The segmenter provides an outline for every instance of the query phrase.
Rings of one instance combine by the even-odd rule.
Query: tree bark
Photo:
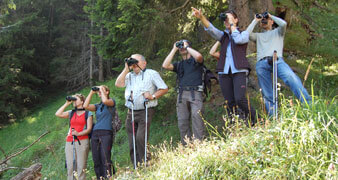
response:
[[[41,163],[37,163],[35,164],[34,164],[25,170],[15,176],[16,177],[11,178],[11,180],[37,180],[41,179],[41,175],[42,176],[40,172],[42,168],[42,164]]]
[[[238,25],[241,30],[245,30],[251,22],[253,19],[255,14],[258,13],[262,13],[266,11],[271,12],[269,13],[274,14],[275,8],[273,7],[272,0],[230,0],[229,3],[229,9],[234,10],[236,13],[238,17],[239,21]],[[250,42],[248,48],[248,53],[250,53],[255,52],[256,48],[254,43]]]
[[[99,80],[100,82],[104,81],[103,74],[103,59],[102,55],[99,55]],[[100,36],[103,40],[103,28],[101,25],[100,32]]]
[[[89,76],[90,86],[93,86],[93,45],[92,38],[90,38],[90,53],[89,68]],[[91,18],[90,23],[90,28],[92,31],[93,27],[93,21]]]

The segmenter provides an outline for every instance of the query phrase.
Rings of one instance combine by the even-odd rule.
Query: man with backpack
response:
[[[155,112],[155,108],[158,104],[158,98],[168,92],[168,88],[160,76],[159,73],[154,70],[146,68],[147,62],[144,56],[140,54],[134,54],[130,57],[125,59],[125,67],[115,82],[115,86],[120,88],[125,87],[125,95],[126,103],[125,105],[128,109],[127,117],[125,123],[129,142],[130,156],[135,168],[147,158],[145,154],[146,150],[146,143],[152,118]]]
[[[218,72],[220,85],[225,102],[225,105],[229,115],[233,114],[237,112],[237,107],[243,110],[247,119],[250,120],[246,122],[249,126],[255,124],[256,120],[256,114],[255,109],[249,106],[248,100],[246,97],[246,77],[250,70],[248,61],[246,57],[246,51],[249,39],[249,33],[245,31],[240,31],[237,27],[239,21],[235,12],[231,10],[221,13],[220,17],[224,24],[226,29],[222,31],[214,27],[207,19],[202,13],[202,11],[192,7],[194,16],[200,19],[207,32],[215,39],[221,43],[221,48],[219,60],[218,59],[216,70]]]
[[[204,132],[205,128],[204,123],[200,114],[203,108],[203,58],[201,54],[197,51],[191,47],[191,43],[187,40],[180,40],[174,44],[171,51],[164,61],[162,65],[163,68],[173,71],[177,73],[177,84],[178,88],[177,109],[178,125],[180,132],[182,145],[186,145],[185,138],[192,138],[192,136],[201,141],[204,137]],[[175,63],[171,63],[178,50],[183,60]],[[192,134],[190,128],[190,122],[189,117],[191,116],[192,122]]]

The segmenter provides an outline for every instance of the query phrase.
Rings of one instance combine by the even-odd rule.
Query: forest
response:
[[[338,83],[338,28],[337,3],[332,0],[155,0],[0,0],[0,160],[5,159],[0,165],[0,179],[9,179],[36,162],[42,162],[41,174],[48,179],[65,179],[67,174],[64,165],[64,137],[68,128],[68,122],[56,118],[54,114],[64,101],[64,97],[79,92],[87,96],[92,86],[104,84],[108,86],[117,102],[121,120],[124,122],[127,110],[124,106],[124,91],[114,86],[115,80],[124,68],[124,59],[136,53],[142,54],[147,59],[148,67],[157,71],[169,87],[169,93],[159,100],[159,107],[150,131],[150,151],[154,157],[151,162],[152,167],[141,169],[136,173],[132,173],[132,164],[129,158],[127,138],[124,125],[117,135],[112,153],[114,163],[117,169],[116,179],[310,179],[336,179],[338,175],[337,123],[338,111],[337,105]],[[235,10],[238,15],[240,29],[245,30],[253,19],[255,14],[267,11],[287,21],[287,28],[284,43],[284,58],[301,80],[314,100],[312,104],[304,107],[294,98],[292,92],[281,82],[280,122],[274,121],[256,128],[252,128],[224,125],[224,113],[222,95],[218,84],[213,83],[210,95],[205,98],[205,111],[204,118],[208,123],[208,141],[200,144],[192,142],[191,147],[185,149],[179,143],[179,136],[175,106],[177,93],[175,91],[176,75],[162,68],[162,62],[169,53],[175,42],[181,39],[190,39],[193,48],[198,50],[204,57],[205,65],[214,73],[217,63],[208,53],[215,41],[205,31],[200,21],[193,16],[191,7],[200,8],[211,23],[223,31],[225,27],[219,18],[219,14],[229,9]],[[249,42],[247,54],[252,72],[248,78],[248,97],[259,113],[263,113],[258,82],[255,71],[256,47],[254,43]],[[30,144],[43,133],[49,133],[27,151],[9,161],[6,160],[9,155]],[[88,156],[88,177],[95,177],[91,155]],[[174,60],[179,62],[180,56],[176,55]],[[10,137],[16,138],[14,143],[9,141]],[[205,155],[215,153],[212,157]],[[195,153],[196,157],[188,156]],[[59,164],[53,167],[53,162]]]

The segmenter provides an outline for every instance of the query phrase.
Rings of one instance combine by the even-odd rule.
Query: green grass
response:
[[[336,99],[332,99],[329,104],[322,98],[314,97],[314,101],[311,105],[301,104],[297,101],[291,104],[290,100],[282,98],[280,113],[281,118],[277,121],[268,121],[254,128],[248,128],[238,121],[233,127],[227,127],[226,138],[215,138],[212,135],[208,141],[198,142],[192,142],[185,147],[180,145],[176,147],[171,143],[166,142],[158,146],[153,155],[152,165],[146,169],[140,169],[137,173],[120,175],[117,179],[338,179],[337,167],[338,149],[337,145],[338,141],[338,129],[337,122],[338,112]]]
[[[0,130],[0,145],[8,155],[30,144],[42,134],[47,131],[51,132],[48,134],[26,151],[18,156],[13,158],[8,162],[9,166],[14,167],[26,168],[36,162],[41,162],[43,166],[41,174],[48,179],[66,179],[65,158],[64,148],[66,135],[69,127],[69,120],[58,118],[54,115],[57,109],[64,104],[66,93],[59,96],[47,98],[45,103],[41,104],[34,113]],[[169,102],[173,103],[173,98],[169,94],[160,99],[160,104],[151,125],[149,144],[158,144],[164,139],[178,141],[179,137],[175,115],[170,115],[172,111],[168,111],[168,107],[173,107]],[[118,168],[118,172],[132,165],[130,161],[127,135],[125,131],[124,125],[126,114],[124,95],[124,89],[119,89],[114,86],[115,79],[102,83],[109,87],[111,91],[111,97],[115,98],[119,111],[119,115],[123,125],[116,137],[112,153],[112,158],[114,163]],[[90,152],[88,159],[88,166],[87,164],[88,173],[87,177],[95,177],[93,166],[92,156]],[[22,170],[8,170],[0,176],[1,179],[9,179],[19,173]],[[89,87],[77,92],[88,95],[90,89]],[[98,96],[94,96],[91,103],[95,103],[99,102]],[[0,153],[0,159],[5,159],[4,154]]]
[[[216,131],[203,143],[192,142],[187,148],[177,144],[179,140],[179,131],[177,125],[175,99],[176,95],[174,88],[170,88],[169,93],[161,98],[151,125],[149,140],[152,156],[151,166],[146,169],[139,169],[137,173],[129,174],[132,164],[129,157],[128,141],[124,126],[124,122],[126,113],[124,105],[124,90],[115,88],[114,79],[103,83],[111,89],[112,97],[116,99],[120,117],[123,123],[123,127],[116,136],[112,156],[113,162],[118,168],[119,179],[235,179],[337,179],[337,133],[337,121],[338,113],[336,96],[338,92],[337,86],[338,82],[337,43],[337,26],[336,3],[332,3],[327,7],[332,11],[326,12],[313,8],[307,9],[303,12],[313,20],[317,36],[309,42],[310,37],[301,25],[310,23],[300,17],[288,28],[285,40],[285,49],[291,53],[285,53],[285,59],[290,66],[297,68],[297,74],[303,80],[309,62],[315,58],[308,79],[305,83],[307,90],[315,95],[314,102],[309,106],[299,104],[287,87],[283,86],[281,92],[284,97],[280,107],[282,121],[271,121],[261,126],[253,128],[247,128],[239,122],[233,126],[224,126],[222,100],[218,85],[213,86],[213,97],[209,97],[205,105],[204,117],[211,124],[208,128],[215,127]],[[37,162],[42,163],[43,167],[41,172],[44,178],[51,179],[66,179],[65,158],[64,148],[66,135],[68,128],[68,120],[55,117],[54,113],[64,102],[65,93],[58,96],[46,98],[44,103],[35,108],[32,114],[0,130],[0,145],[8,155],[30,144],[44,132],[51,132],[26,151],[8,162],[9,166],[25,168]],[[260,93],[249,89],[251,102],[256,109],[260,111]],[[172,72],[165,71],[160,73],[170,87],[174,87],[175,78]],[[0,179],[10,179],[22,170],[9,170],[0,175]],[[88,158],[88,178],[95,176],[91,152]],[[290,8],[297,11],[292,1],[282,1]],[[78,92],[87,95],[90,89],[88,87]],[[95,96],[91,103],[95,103],[100,100]],[[0,152],[0,159],[4,159],[5,155]],[[296,53],[296,58],[289,58]],[[208,62],[208,67],[214,67]],[[331,170],[334,164],[335,169]]]

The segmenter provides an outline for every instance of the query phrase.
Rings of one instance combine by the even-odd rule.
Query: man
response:
[[[266,110],[270,116],[273,114],[273,95],[271,75],[272,71],[272,57],[275,50],[277,51],[277,73],[278,77],[284,81],[286,85],[290,87],[293,93],[303,102],[308,101],[312,101],[307,91],[302,84],[300,79],[284,61],[283,58],[283,43],[286,30],[287,23],[283,20],[266,12],[265,13],[256,15],[252,22],[248,27],[246,31],[250,34],[250,40],[256,42],[257,48],[257,56],[256,71],[258,78],[259,85],[262,90],[265,101]],[[252,32],[254,28],[258,22],[260,22],[260,26],[264,31],[260,33],[254,33]],[[274,22],[278,25],[278,28],[272,29]]]
[[[175,43],[171,51],[164,61],[162,65],[163,68],[173,71],[177,73],[178,87],[177,109],[178,125],[180,131],[181,141],[183,145],[186,145],[185,138],[191,138],[193,137],[201,141],[204,137],[204,123],[200,114],[202,110],[203,106],[203,94],[202,96],[203,88],[202,78],[203,70],[203,58],[201,54],[197,51],[192,48],[190,42],[186,40],[182,40]],[[172,64],[171,61],[178,50],[183,60]],[[192,134],[190,128],[190,122],[189,117],[191,116],[192,122]]]
[[[145,146],[145,117],[146,113],[145,108],[145,99],[149,100],[148,105],[148,113],[147,134],[147,138],[149,133],[150,124],[155,111],[154,107],[156,107],[158,103],[157,99],[163,95],[168,92],[168,88],[160,76],[159,73],[154,70],[150,69],[145,69],[147,64],[146,60],[143,55],[138,54],[134,54],[128,59],[133,61],[135,63],[129,64],[134,72],[130,72],[127,62],[125,63],[125,67],[115,82],[115,86],[120,87],[125,87],[125,95],[126,103],[125,105],[128,109],[127,117],[125,122],[126,128],[128,135],[129,142],[130,156],[133,163],[134,161],[134,157],[133,138],[132,115],[132,104],[129,100],[133,101],[134,115],[134,121],[136,148],[136,158],[137,164],[142,162],[144,160]]]
[[[246,58],[246,52],[247,46],[249,39],[249,33],[245,31],[240,32],[237,27],[238,21],[237,14],[233,11],[227,11],[224,13],[222,13],[225,27],[225,31],[221,31],[213,26],[206,18],[202,13],[202,11],[192,8],[194,16],[201,20],[201,21],[209,35],[211,35],[215,40],[220,41],[221,45],[220,57],[217,63],[216,71],[218,72],[220,84],[221,88],[229,115],[237,112],[236,107],[240,107],[244,111],[246,118],[250,120],[246,125],[254,125],[256,121],[256,113],[254,108],[249,107],[247,98],[246,97],[246,87],[247,89],[246,77],[250,70],[248,61]]]

